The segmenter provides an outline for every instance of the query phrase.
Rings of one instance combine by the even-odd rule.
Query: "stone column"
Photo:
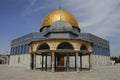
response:
[[[69,53],[67,53],[67,64],[66,62],[67,71],[69,71]]]
[[[34,68],[34,55],[35,54],[31,53],[31,56],[30,67],[32,71]]]
[[[54,57],[55,59],[54,52],[54,51],[52,51],[52,72],[54,72],[54,59],[55,61]]]
[[[34,71],[36,68],[36,53],[33,53],[34,57],[34,63],[33,61],[34,65]]]
[[[78,61],[79,63],[78,53],[77,51],[75,57],[76,55],[76,72],[79,72],[79,65]]]
[[[47,55],[46,53],[45,64],[45,71],[47,71]]]
[[[44,55],[42,53],[42,72],[43,70],[43,69],[44,65],[43,67],[44,61]]]
[[[82,71],[82,55],[80,55],[80,71]]]
[[[91,63],[91,54],[89,52],[89,70],[92,71],[91,66],[92,68]]]
[[[76,53],[75,56],[75,72],[76,70],[76,65],[77,67],[76,60]]]
[[[57,60],[57,56],[55,54],[55,72],[57,70],[56,63],[57,63],[56,58]]]

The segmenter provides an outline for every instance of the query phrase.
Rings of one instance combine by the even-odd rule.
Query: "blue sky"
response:
[[[111,55],[116,56],[120,55],[120,50],[119,52],[120,44],[120,36],[119,38],[120,32],[120,0],[0,0],[0,49],[4,50],[9,51],[10,47],[11,40],[12,40],[23,35],[27,34],[31,32],[38,32],[41,26],[42,21],[45,15],[49,12],[53,10],[58,8],[59,4],[61,4],[63,9],[67,10],[73,14],[76,18],[77,19],[82,32],[91,33],[103,38],[107,40],[109,40],[110,43]]]

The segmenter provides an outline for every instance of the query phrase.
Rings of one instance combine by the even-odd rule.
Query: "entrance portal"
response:
[[[57,62],[56,67],[56,71],[65,71],[66,70],[65,66],[64,59],[65,56],[62,54],[57,54],[56,59]]]
[[[63,55],[59,55],[57,58],[57,66],[59,67],[63,67],[64,65],[64,56]]]

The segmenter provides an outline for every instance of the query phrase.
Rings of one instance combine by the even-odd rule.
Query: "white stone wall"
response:
[[[30,69],[30,54],[24,54],[20,55],[14,55],[10,56],[10,65],[13,66],[13,65],[16,66],[20,66]]]
[[[21,55],[16,55],[10,56],[10,65],[20,66],[30,69],[30,62],[31,58],[30,54],[23,54]],[[97,67],[95,66],[105,65],[109,65],[110,63],[110,57],[108,56],[96,55],[92,54],[91,57],[91,62],[92,68]],[[85,68],[89,68],[89,57],[87,54],[86,56],[82,56],[82,67]],[[41,68],[42,64],[42,56],[36,56],[36,68]],[[70,62],[69,60],[70,67],[75,67],[75,56],[70,56],[69,58]],[[47,56],[47,66],[50,67],[51,65],[51,56]],[[79,68],[80,66],[80,57],[78,57],[78,63],[77,61]],[[64,62],[65,60],[64,64],[66,67],[66,57],[64,57]],[[45,55],[44,57],[44,68],[45,66]],[[18,60],[20,57],[20,61]]]
[[[93,68],[97,66],[105,65],[109,65],[110,63],[110,56],[97,55],[92,54],[91,56],[91,60],[92,66]]]
[[[96,55],[92,54],[91,57],[91,66],[94,68],[96,66],[109,65],[110,63],[110,56],[108,56]],[[89,68],[89,57],[87,54],[86,56],[82,56],[82,67],[85,68]],[[70,56],[70,67],[75,67],[75,57],[74,56]],[[80,57],[78,57],[78,64],[80,68]]]

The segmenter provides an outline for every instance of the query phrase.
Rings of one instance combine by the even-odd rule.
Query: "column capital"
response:
[[[55,48],[50,48],[50,50],[55,50]]]
[[[36,53],[35,51],[33,51],[29,53],[33,54],[37,54]]]
[[[81,50],[78,49],[73,49],[77,52]]]

